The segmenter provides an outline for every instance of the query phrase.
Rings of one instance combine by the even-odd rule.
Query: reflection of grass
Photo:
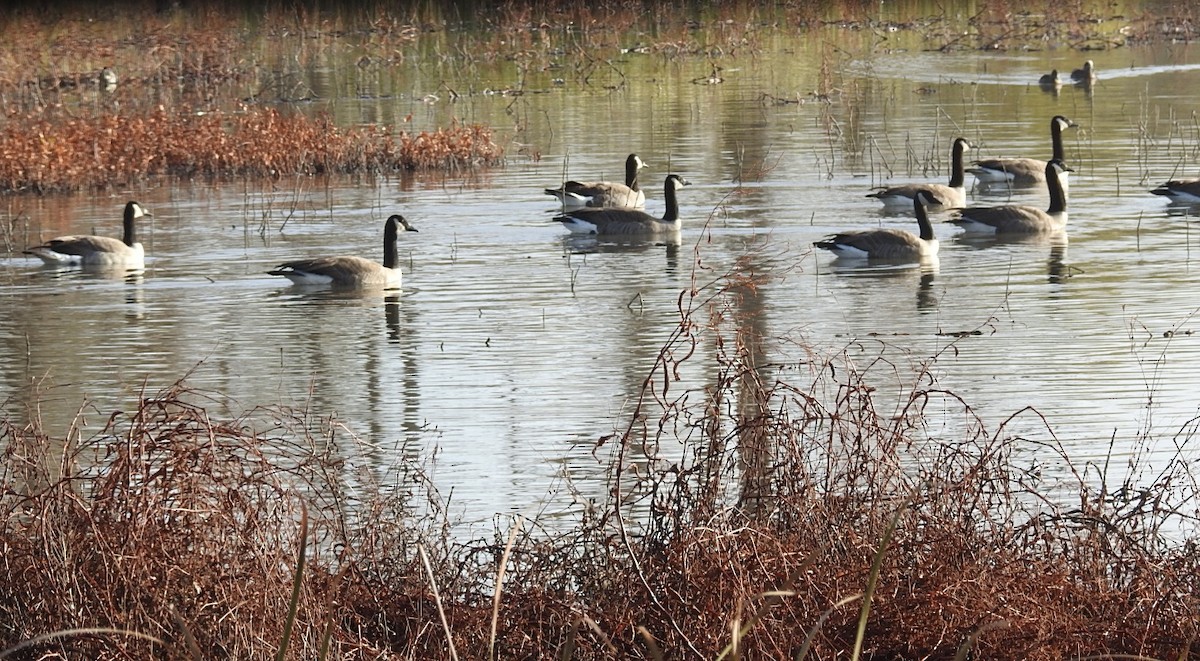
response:
[[[315,419],[309,411],[272,408],[225,420],[210,412],[229,406],[179,385],[145,397],[134,411],[112,414],[102,431],[90,433],[83,416],[65,438],[51,438],[35,424],[0,421],[0,544],[4,549],[0,577],[0,647],[33,641],[29,658],[266,658],[286,646],[290,658],[359,658],[612,658],[851,658],[946,658],[1055,659],[1120,654],[1179,659],[1194,643],[1200,597],[1200,549],[1194,539],[1196,477],[1183,459],[1162,462],[1149,484],[1114,481],[1105,465],[1075,472],[1036,411],[1022,411],[990,432],[965,401],[939,388],[921,363],[910,372],[864,342],[827,357],[799,346],[797,362],[770,365],[755,319],[762,281],[735,273],[680,296],[680,323],[632,400],[627,427],[596,444],[609,472],[605,498],[589,502],[575,523],[526,521],[482,539],[455,539],[435,491],[417,466],[380,471],[376,446],[359,445],[337,421]],[[710,355],[708,387],[682,391],[678,379],[698,351]],[[1172,442],[1185,448],[1195,430],[1188,426]]]

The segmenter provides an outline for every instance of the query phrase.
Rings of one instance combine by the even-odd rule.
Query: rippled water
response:
[[[709,62],[631,54],[616,62],[628,78],[619,92],[535,75],[521,98],[481,93],[513,82],[504,66],[482,72],[459,102],[420,100],[443,84],[414,68],[353,74],[366,80],[313,71],[313,86],[343,121],[390,121],[412,114],[417,125],[445,123],[451,115],[495,126],[511,139],[508,166],[465,177],[209,184],[165,183],[98,197],[9,198],[12,249],[0,262],[0,399],[11,412],[38,400],[37,413],[53,433],[63,433],[86,396],[93,428],[144,388],[159,388],[189,373],[191,385],[227,394],[241,406],[282,403],[336,416],[370,445],[380,468],[399,456],[436,457],[433,480],[468,520],[485,520],[498,512],[568,511],[574,498],[603,496],[605,453],[592,454],[597,439],[623,424],[631,400],[679,320],[679,293],[740,263],[781,275],[756,292],[757,325],[771,338],[769,362],[795,364],[808,346],[890,361],[869,374],[902,382],[927,362],[941,386],[962,396],[993,430],[1016,411],[1034,406],[1077,463],[1128,454],[1140,435],[1154,437],[1163,453],[1197,415],[1200,336],[1194,336],[1200,236],[1188,209],[1171,209],[1146,189],[1173,176],[1195,176],[1200,131],[1191,114],[1200,97],[1200,56],[1190,49],[1126,49],[1094,54],[1101,79],[1090,91],[1067,86],[1052,95],[1032,84],[1042,72],[1079,66],[1080,54],[1054,51],[1027,55],[925,53],[912,50],[845,58],[829,105],[806,95],[820,85],[804,38],[778,38],[765,53],[726,61],[720,85],[693,84],[712,70]],[[1067,134],[1067,157],[1074,169],[1068,238],[999,242],[962,239],[950,225],[938,225],[941,257],[932,268],[843,265],[811,250],[811,241],[843,228],[912,227],[863,196],[874,183],[947,179],[950,141],[965,134],[987,155],[1049,156],[1048,122],[1052,114],[1067,114],[1082,127]],[[550,221],[555,202],[540,191],[568,177],[620,179],[624,156],[634,150],[645,158],[649,211],[661,212],[664,174],[681,172],[695,184],[681,193],[685,227],[681,246],[578,241]],[[406,282],[402,293],[357,295],[292,287],[264,272],[287,258],[338,252],[380,258],[383,219],[399,211],[421,230],[400,237]],[[149,268],[135,277],[43,269],[18,251],[42,238],[75,231],[117,235],[124,200],[136,198],[156,214],[143,230]],[[1044,190],[972,192],[970,203],[1048,202]],[[681,387],[704,388],[714,360],[708,347],[689,362]],[[1028,415],[1012,424],[1032,438],[1049,438],[1045,425]],[[951,434],[961,422],[944,419],[930,434]]]

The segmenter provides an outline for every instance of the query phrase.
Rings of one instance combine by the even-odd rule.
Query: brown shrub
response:
[[[84,118],[42,112],[9,116],[0,134],[0,190],[12,192],[54,192],[113,186],[124,186],[156,176],[225,178],[234,177],[273,177],[327,173],[392,172],[400,170],[435,169],[453,170],[500,164],[504,150],[493,141],[490,128],[456,123],[436,131],[416,134],[374,126],[339,128],[325,115],[312,118],[298,114],[286,114],[272,108],[249,108],[237,114],[171,111],[161,108],[143,115],[107,114]]]

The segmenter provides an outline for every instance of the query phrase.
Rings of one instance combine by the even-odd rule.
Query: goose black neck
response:
[[[1060,160],[1065,162],[1065,157],[1063,143],[1061,122],[1056,117],[1051,124],[1052,143],[1053,153],[1052,158]]]
[[[1050,198],[1050,205],[1047,213],[1060,213],[1066,210],[1067,206],[1067,198],[1066,193],[1063,188],[1058,169],[1052,166],[1048,166],[1046,172],[1046,177]]]
[[[391,269],[396,268],[398,260],[398,251],[397,247],[398,229],[399,222],[389,218],[385,226],[384,239],[384,256],[383,263],[384,267]]]
[[[135,211],[135,206],[131,203],[125,207],[123,222],[123,241],[125,245],[132,247],[136,242]]]
[[[914,211],[918,222],[919,230],[919,237],[924,241],[931,241],[935,238],[934,229],[930,220],[925,206],[918,195],[914,199]]]
[[[676,196],[676,183],[674,179],[668,178],[664,187],[664,197],[666,204],[665,213],[662,220],[668,222],[673,222],[679,219],[679,209]]]
[[[636,158],[632,156],[626,160],[626,184],[630,189],[635,191],[639,190],[638,176],[639,166]]]
[[[964,155],[965,145],[961,140],[956,139],[953,146],[952,155],[952,175],[949,183],[949,187],[960,188],[964,186],[965,177],[964,166]]]

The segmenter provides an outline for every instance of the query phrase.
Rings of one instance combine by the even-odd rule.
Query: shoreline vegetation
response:
[[[594,453],[608,469],[608,499],[584,504],[572,522],[504,519],[489,536],[461,540],[448,505],[421,465],[376,466],[350,424],[295,407],[250,409],[182,382],[144,395],[131,411],[98,411],[84,401],[74,427],[56,436],[39,424],[36,405],[0,412],[0,547],[0,658],[39,659],[332,659],[921,658],[936,659],[1191,658],[1200,651],[1200,508],[1191,453],[1196,427],[1190,420],[1170,440],[1138,436],[1132,453],[1102,465],[1073,465],[1036,409],[1024,409],[990,429],[963,399],[935,383],[936,356],[911,366],[886,365],[862,345],[784,365],[763,365],[769,344],[795,341],[760,336],[740,319],[739,297],[766,276],[732,272],[680,295],[680,322],[645,379],[620,432],[598,439]],[[0,9],[8,49],[0,58],[0,191],[45,194],[142,183],[155,176],[258,177],[403,169],[457,170],[503,164],[506,154],[490,128],[458,122],[422,133],[386,127],[349,127],[290,109],[291,87],[257,78],[245,44],[299,31],[315,51],[337,47],[349,33],[369,35],[363,66],[386,66],[419,56],[422,39],[443,39],[468,16],[481,37],[455,57],[548,60],[569,42],[584,54],[616,51],[628,29],[655,34],[648,51],[666,56],[738,57],[764,29],[878,30],[876,2],[756,4],[604,2],[586,5],[555,3],[421,3],[394,15],[380,5],[348,4],[329,14],[304,3],[241,9],[234,3],[130,3],[98,21],[99,6]],[[1191,6],[1121,18],[1083,13],[1073,4],[1020,5],[989,3],[978,16],[911,18],[901,29],[920,31],[931,48],[1116,47],[1118,40],[1194,40]],[[719,368],[704,392],[677,392],[674,376],[700,345],[715,353]],[[100,86],[105,65],[119,71],[120,105]],[[1149,447],[1171,443],[1176,455],[1143,466]],[[1060,458],[1054,467],[1031,463],[1031,445]],[[261,94],[231,96],[252,80]]]
[[[504,164],[505,151],[492,128],[455,121],[432,130],[408,132],[397,126],[337,126],[329,117],[301,108],[318,100],[294,73],[281,73],[267,62],[289,59],[303,68],[318,58],[355,52],[359,69],[368,70],[431,59],[434,67],[506,60],[520,63],[522,84],[491,93],[522,96],[527,72],[556,70],[573,57],[584,64],[566,65],[586,86],[599,68],[619,71],[612,59],[629,50],[664,57],[702,58],[713,62],[753,55],[770,31],[858,33],[913,35],[927,50],[1105,49],[1152,41],[1191,42],[1200,26],[1190,7],[1147,8],[1139,15],[1047,2],[1039,8],[992,2],[973,16],[914,3],[893,8],[881,19],[879,4],[854,0],[760,6],[753,2],[652,3],[612,0],[582,6],[566,2],[441,3],[264,3],[260,5],[175,0],[98,6],[82,3],[45,8],[17,3],[0,11],[0,34],[7,48],[0,56],[0,155],[0,192],[40,194],[136,185],[156,176],[273,177],[330,173],[367,174],[419,169],[449,171]],[[813,97],[828,100],[828,85],[823,82]],[[461,93],[446,84],[441,94],[453,100]],[[272,55],[272,46],[300,42]]]
[[[1200,548],[1196,544],[1197,484],[1187,452],[1195,425],[1179,430],[1174,458],[1140,466],[1154,439],[1140,439],[1130,457],[1112,457],[1110,465],[1073,466],[1036,409],[1025,409],[989,430],[962,398],[939,388],[932,377],[938,357],[912,366],[906,386],[885,396],[872,383],[893,380],[904,368],[879,363],[863,345],[785,365],[760,365],[769,340],[738,320],[738,298],[761,281],[747,274],[731,273],[680,297],[680,322],[636,395],[627,427],[597,441],[594,454],[608,469],[607,500],[588,502],[572,521],[505,518],[491,534],[466,540],[455,534],[452,516],[421,465],[375,466],[376,452],[339,422],[300,408],[259,408],[219,419],[212,411],[238,411],[236,404],[181,383],[142,396],[136,409],[106,413],[83,406],[76,423],[62,438],[51,437],[37,423],[0,418],[4,577],[0,582],[0,646],[14,658],[379,658],[733,659],[918,658],[944,659],[1191,658],[1200,648]],[[673,378],[700,345],[716,347],[719,371],[705,392],[675,392]],[[1043,466],[1025,450],[1034,444],[1059,456],[1061,466]],[[675,435],[688,439],[680,456]]]

